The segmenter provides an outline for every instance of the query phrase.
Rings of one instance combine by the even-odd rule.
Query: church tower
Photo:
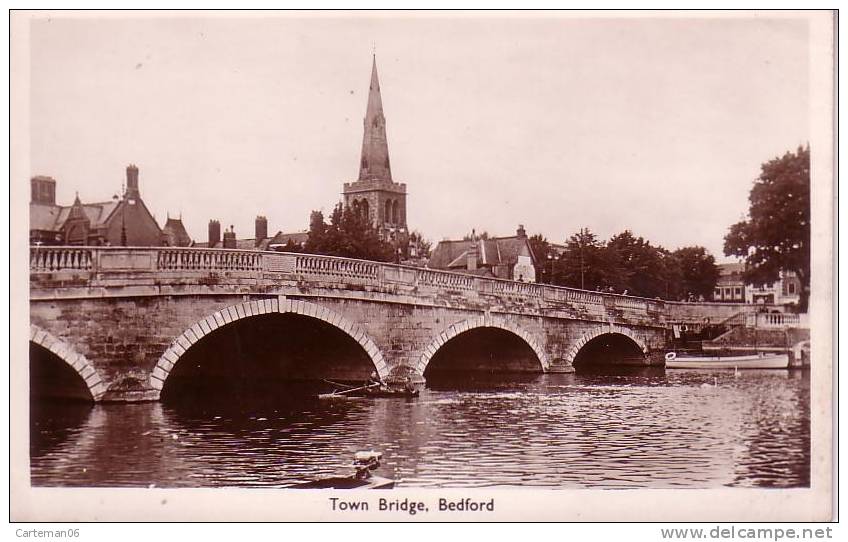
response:
[[[367,218],[378,230],[383,238],[399,247],[406,244],[407,236],[406,207],[406,184],[393,182],[388,150],[385,115],[384,117],[380,88],[375,55],[372,60],[372,70],[366,111],[358,180],[344,184],[343,194],[345,206]]]

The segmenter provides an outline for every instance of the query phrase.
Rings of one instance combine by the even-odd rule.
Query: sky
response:
[[[494,235],[513,235],[518,225],[560,243],[585,226],[604,240],[626,229],[668,249],[701,244],[722,262],[723,238],[730,225],[746,217],[748,193],[762,163],[810,141],[808,21],[792,17],[629,18],[622,16],[436,14],[414,17],[391,14],[203,16],[197,12],[189,15],[36,18],[30,26],[30,174],[56,178],[58,203],[107,200],[121,191],[127,163],[137,164],[142,197],[159,222],[180,215],[191,237],[205,242],[210,218],[235,227],[238,237],[253,238],[255,216],[268,216],[269,232],[306,230],[311,209],[331,210],[341,197],[342,183],[356,180],[372,57],[376,52],[394,181],[408,184],[407,225],[434,242],[484,230]]]

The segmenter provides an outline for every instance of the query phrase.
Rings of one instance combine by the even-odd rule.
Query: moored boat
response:
[[[789,367],[789,357],[787,353],[777,354],[766,354],[760,353],[751,355],[733,356],[679,356],[674,352],[668,352],[665,357],[665,367],[675,369],[776,369]]]

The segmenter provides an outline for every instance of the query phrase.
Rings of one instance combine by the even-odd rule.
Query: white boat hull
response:
[[[769,355],[755,355],[720,357],[687,357],[679,356],[672,359],[666,359],[666,368],[689,369],[763,369],[789,368],[789,354],[771,354]]]

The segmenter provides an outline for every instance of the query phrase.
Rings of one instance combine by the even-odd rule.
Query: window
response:
[[[741,287],[736,287],[735,289],[734,287],[734,292],[735,296],[740,296],[741,298]]]
[[[792,295],[796,294],[796,286],[794,282],[789,282],[788,285],[788,293]]]

